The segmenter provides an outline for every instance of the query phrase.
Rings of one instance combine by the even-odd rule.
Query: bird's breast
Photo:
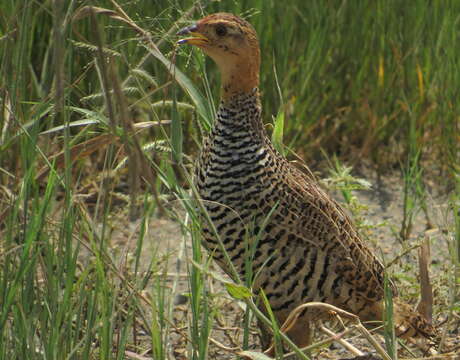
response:
[[[261,191],[264,185],[261,179],[267,164],[268,153],[262,145],[255,142],[248,136],[241,136],[236,139],[226,138],[222,136],[216,136],[208,141],[209,145],[207,149],[203,149],[198,162],[197,177],[197,185],[200,195],[204,200],[211,201],[225,205],[239,208],[241,204],[254,200],[254,189]]]

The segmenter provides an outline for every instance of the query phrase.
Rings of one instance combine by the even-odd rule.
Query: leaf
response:
[[[222,283],[226,288],[229,294],[234,298],[240,300],[246,299],[251,297],[252,295],[251,291],[246,286],[233,283],[229,281],[218,273],[213,271],[211,271],[195,261],[191,260],[192,265],[202,272],[212,277],[216,280]]]
[[[195,110],[194,106],[191,105],[187,103],[181,102],[177,102],[176,97],[171,101],[172,100],[162,100],[151,104],[151,108],[155,108],[154,109],[158,108],[171,107],[175,104],[178,110]]]
[[[277,115],[274,121],[274,129],[272,135],[272,142],[275,148],[279,153],[284,154],[283,138],[284,132],[284,113],[281,109]]]
[[[89,119],[82,119],[84,120],[80,120],[71,122],[67,125],[63,125],[57,126],[42,132],[39,134],[42,135],[52,133],[64,130],[67,126],[70,127],[83,126],[101,123],[97,120]]]
[[[226,288],[229,294],[234,298],[238,300],[241,300],[252,297],[251,291],[246,287],[245,286],[232,283],[225,283]]]

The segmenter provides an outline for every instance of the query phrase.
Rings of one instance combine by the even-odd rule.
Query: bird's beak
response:
[[[183,38],[185,39],[179,39],[178,44],[185,44],[185,43],[198,46],[202,46],[209,42],[208,38],[207,38],[199,32],[198,33],[198,28],[197,24],[193,24],[178,31],[176,35],[191,35],[191,37]]]

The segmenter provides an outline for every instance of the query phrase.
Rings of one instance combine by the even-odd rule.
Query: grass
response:
[[[266,123],[275,118],[273,138],[280,150],[283,142],[312,164],[320,165],[324,153],[338,157],[335,178],[342,194],[358,217],[361,208],[352,194],[353,182],[348,167],[371,163],[383,173],[397,168],[404,180],[404,216],[397,232],[407,243],[413,240],[412,225],[419,211],[428,211],[426,182],[432,181],[450,193],[442,235],[435,241],[447,243],[450,251],[435,284],[439,298],[434,312],[448,314],[449,325],[457,321],[460,308],[460,234],[459,115],[457,110],[460,56],[457,46],[460,3],[454,0],[441,2],[405,1],[342,2],[249,0],[216,2],[158,0],[154,2],[100,0],[93,12],[83,10],[94,2],[6,0],[0,4],[0,301],[0,359],[80,359],[171,358],[173,335],[178,336],[189,359],[213,358],[216,347],[214,340],[225,303],[236,303],[218,291],[212,268],[200,246],[199,223],[190,190],[190,173],[202,136],[210,128],[218,101],[218,74],[214,65],[195,50],[174,47],[176,29],[190,19],[217,11],[230,11],[247,17],[259,32],[263,57],[261,85]],[[183,285],[184,266],[171,276],[171,264],[183,258],[174,248],[170,257],[148,242],[162,230],[151,226],[153,214],[176,218],[191,246],[187,268],[189,310],[180,321],[174,297]],[[251,318],[261,316],[240,285],[233,294],[251,309],[242,321],[244,350],[253,350]],[[417,287],[416,281],[404,282],[403,273],[395,273],[403,288]],[[143,41],[139,35],[146,29],[153,35],[150,41]],[[121,230],[128,232],[121,246],[115,244]],[[221,340],[236,337],[226,329]],[[217,346],[219,352],[233,354]]]

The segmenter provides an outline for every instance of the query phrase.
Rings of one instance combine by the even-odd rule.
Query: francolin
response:
[[[291,164],[275,149],[267,136],[262,122],[259,89],[260,50],[255,29],[246,21],[229,13],[217,13],[205,17],[194,24],[179,31],[178,35],[188,35],[178,42],[196,46],[215,61],[221,73],[221,101],[211,133],[205,138],[196,168],[195,183],[202,201],[233,265],[241,277],[245,279],[250,249],[253,245],[252,272],[254,276],[253,290],[257,293],[262,288],[280,325],[294,308],[306,302],[325,302],[357,315],[364,321],[382,321],[384,306],[384,267],[369,248],[364,244],[350,218],[340,205],[321,189],[314,179]],[[410,337],[420,335],[432,339],[436,330],[422,317],[398,299],[395,286],[391,284],[394,297],[394,317],[398,336]],[[286,334],[299,346],[306,346],[310,340],[310,325],[317,318],[313,311],[306,311]],[[228,263],[209,224],[203,223],[204,245],[224,271],[230,274]]]

